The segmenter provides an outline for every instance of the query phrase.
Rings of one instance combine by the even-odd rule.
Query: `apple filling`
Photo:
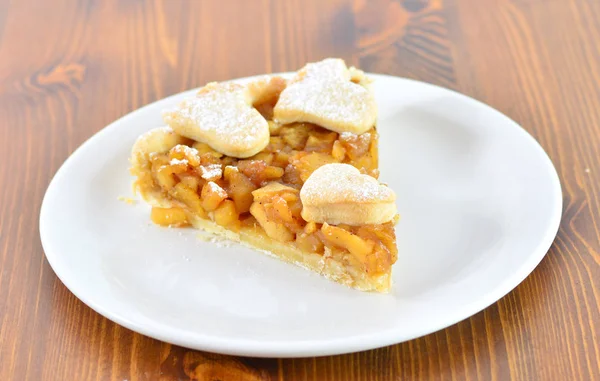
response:
[[[238,159],[222,155],[203,143],[187,140],[164,153],[150,153],[146,166],[150,176],[138,176],[138,185],[155,189],[174,202],[174,207],[167,208],[153,207],[150,217],[154,223],[165,226],[185,226],[190,224],[193,218],[208,219],[229,230],[236,232],[245,229],[258,231],[273,240],[295,246],[299,250],[333,258],[373,275],[389,271],[397,256],[393,221],[384,224],[356,226],[320,224],[303,220],[301,216],[302,206],[299,195],[300,188],[315,169],[329,163],[346,163],[373,177],[378,178],[377,131],[373,129],[361,135],[346,133],[339,134],[309,123],[298,123],[281,126],[269,120],[270,142],[263,151],[247,159]],[[272,110],[263,107],[260,113],[269,114]]]

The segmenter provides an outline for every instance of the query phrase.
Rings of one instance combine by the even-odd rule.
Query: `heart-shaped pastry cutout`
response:
[[[290,82],[281,95],[274,109],[274,118],[278,123],[285,124],[296,122],[307,122],[316,124],[335,132],[351,132],[357,134],[362,134],[372,128],[376,122],[377,110],[374,96],[370,90],[362,85],[352,81],[365,82],[363,72],[353,68],[349,70],[342,59],[327,59],[319,62],[307,64]]]
[[[252,156],[264,149],[269,143],[269,129],[267,120],[252,106],[255,98],[254,88],[234,83],[209,83],[199,91],[195,97],[184,100],[177,109],[164,112],[163,119],[175,132],[185,137],[207,144],[217,151],[226,155],[239,158],[244,158]]]
[[[334,225],[345,224],[355,226],[369,224],[380,224],[391,221],[397,213],[394,192],[388,187],[379,183],[375,178],[360,173],[360,171],[351,165],[335,163],[322,166],[313,172],[304,184],[300,192],[300,196],[303,206],[301,214],[303,219],[310,222],[325,223]]]

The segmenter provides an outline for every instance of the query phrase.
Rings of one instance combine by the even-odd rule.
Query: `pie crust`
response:
[[[153,129],[138,138],[132,149],[131,172],[136,177],[134,188],[152,207],[151,219],[160,225],[181,227],[191,226],[265,252],[318,273],[337,282],[360,290],[387,292],[391,285],[391,268],[397,257],[394,225],[397,220],[394,191],[378,182],[378,134],[375,127],[376,108],[367,77],[358,69],[348,68],[341,59],[328,59],[307,65],[288,81],[278,76],[265,77],[249,83],[209,83],[195,95],[162,115],[167,126]]]

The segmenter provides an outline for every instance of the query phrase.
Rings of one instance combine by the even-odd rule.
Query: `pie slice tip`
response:
[[[378,182],[378,134],[375,127],[376,109],[368,78],[359,69],[347,68],[343,60],[330,59],[307,65],[289,81],[277,76],[264,77],[246,84],[211,83],[173,109],[163,113],[168,126],[152,130],[139,138],[132,149],[131,171],[135,178],[134,187],[152,207],[151,220],[159,225],[180,227],[191,226],[243,244],[311,270],[337,282],[359,290],[385,292],[391,288],[391,267],[398,257],[394,227],[397,216],[394,191]]]

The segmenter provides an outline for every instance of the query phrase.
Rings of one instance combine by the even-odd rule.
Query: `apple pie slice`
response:
[[[391,283],[391,268],[397,257],[394,225],[397,218],[394,191],[378,182],[378,136],[375,126],[377,112],[374,97],[369,88],[369,81],[360,70],[349,68],[340,59],[328,59],[308,64],[288,81],[276,75],[245,84],[229,83],[210,83],[175,108],[164,112],[163,118],[167,126],[154,129],[139,137],[132,150],[131,171],[136,178],[134,188],[152,206],[151,220],[160,225],[181,227],[192,226],[263,251],[321,274],[335,281],[360,290],[387,292]]]

